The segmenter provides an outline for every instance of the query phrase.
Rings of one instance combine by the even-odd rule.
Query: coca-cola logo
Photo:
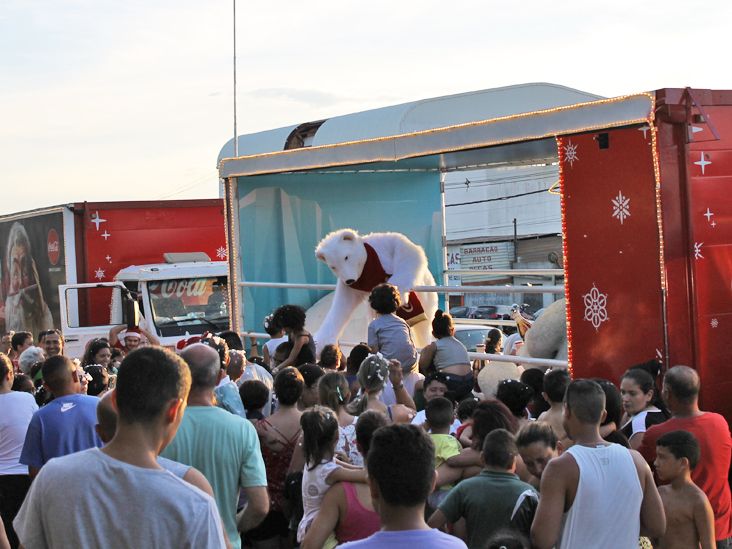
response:
[[[47,240],[47,251],[49,260],[51,264],[55,266],[58,263],[60,255],[60,242],[58,234],[55,229],[50,229],[48,233]]]
[[[207,290],[207,279],[184,279],[180,280],[169,280],[158,283],[152,283],[149,287],[151,293],[155,295],[159,295],[166,298],[175,297],[199,297],[204,295]]]

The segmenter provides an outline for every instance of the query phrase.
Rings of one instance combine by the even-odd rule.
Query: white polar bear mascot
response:
[[[422,248],[400,233],[372,233],[361,236],[353,229],[341,229],[328,234],[316,247],[316,257],[327,265],[338,279],[332,305],[315,336],[319,350],[326,344],[336,343],[357,306],[368,298],[371,290],[380,283],[387,282],[397,287],[401,296],[402,306],[397,312],[412,328],[415,344],[419,349],[431,341],[431,322],[437,307],[437,295],[433,292],[410,292],[415,286],[434,285],[434,280],[429,270],[426,256]]]
[[[534,322],[524,337],[525,345],[521,347],[519,354],[525,356],[561,360],[567,360],[568,354],[567,326],[566,317],[566,300],[562,298],[549,305],[541,316]]]

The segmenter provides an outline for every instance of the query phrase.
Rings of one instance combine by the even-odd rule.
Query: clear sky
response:
[[[607,96],[667,87],[732,88],[730,24],[732,20],[732,1],[710,0],[692,3],[675,0],[557,1],[430,0],[312,1],[251,0],[237,3],[239,133],[248,133],[412,100],[527,82],[552,82]],[[0,165],[0,214],[76,201],[215,197],[218,192],[216,157],[222,145],[232,137],[232,0],[0,0]]]

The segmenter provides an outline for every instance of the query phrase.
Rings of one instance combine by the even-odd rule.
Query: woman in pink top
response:
[[[310,549],[326,547],[333,547],[337,544],[363,539],[380,530],[381,526],[379,516],[373,508],[368,484],[341,482],[332,486],[325,495],[318,514],[309,529],[301,545],[301,549]],[[356,442],[359,450],[364,457],[367,453],[373,433],[379,428],[388,424],[385,414],[372,410],[361,413],[356,424]]]

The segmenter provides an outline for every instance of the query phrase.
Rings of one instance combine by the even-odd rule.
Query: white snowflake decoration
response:
[[[577,145],[572,143],[570,139],[565,147],[565,153],[564,157],[566,162],[568,162],[573,168],[573,163],[579,160],[577,153]]]
[[[103,269],[99,268],[97,268],[95,272],[95,278],[99,279],[97,280],[102,280],[105,276],[105,272]]]
[[[218,259],[223,260],[227,258],[227,252],[225,247],[224,246],[220,246],[216,251],[216,255]]]
[[[612,216],[618,219],[622,225],[625,219],[631,215],[630,210],[630,199],[622,195],[622,191],[619,191],[617,197],[613,198],[611,202],[613,206],[613,212]]]
[[[703,259],[704,257],[701,252],[703,244],[705,244],[703,242],[697,243],[695,241],[694,246],[694,258],[697,259]]]
[[[607,309],[607,295],[600,292],[593,282],[593,287],[588,293],[583,295],[583,299],[585,306],[584,320],[589,321],[597,331],[602,323],[609,320]]]
[[[710,323],[710,324],[712,328],[716,328],[719,326],[719,322],[717,318],[713,318]]]

